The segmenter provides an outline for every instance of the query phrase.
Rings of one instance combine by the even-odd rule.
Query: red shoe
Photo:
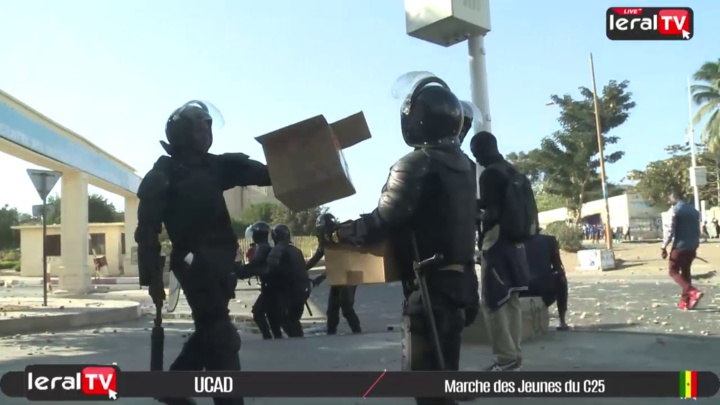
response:
[[[679,302],[679,303],[677,307],[681,310],[688,310],[689,308],[689,303],[687,300],[683,299]]]
[[[704,295],[700,290],[694,290],[690,292],[690,296],[688,305],[688,309],[693,309],[696,307],[700,300]]]

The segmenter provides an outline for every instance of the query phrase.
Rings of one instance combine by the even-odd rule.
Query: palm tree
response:
[[[703,121],[705,122],[701,132],[701,140],[708,147],[712,153],[720,154],[720,58],[715,62],[708,62],[702,65],[700,69],[693,75],[693,79],[698,83],[691,86],[692,99],[695,104],[700,106],[693,119],[693,124],[697,124]]]

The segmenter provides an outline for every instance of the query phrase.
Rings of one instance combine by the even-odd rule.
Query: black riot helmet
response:
[[[466,101],[461,101],[462,108],[463,114],[463,122],[461,131],[458,137],[461,145],[469,132],[472,126],[474,117],[474,112],[473,105]]]
[[[253,224],[251,228],[252,235],[252,239],[254,243],[260,243],[269,244],[269,237],[271,230],[270,225],[265,222],[260,221]]]
[[[315,229],[317,236],[322,236],[333,231],[336,226],[336,219],[334,215],[330,213],[325,213],[320,215],[319,215],[316,221]]]
[[[217,109],[210,102],[193,100],[186,103],[174,111],[167,120],[165,132],[169,145],[163,142],[160,142],[169,154],[183,154],[188,155],[203,154],[207,153],[213,142],[213,124],[217,130],[224,124],[222,116]]]
[[[289,227],[283,224],[278,224],[272,228],[271,236],[273,241],[276,245],[282,243],[291,243],[291,233]]]
[[[428,147],[455,144],[459,145],[460,141],[458,137],[463,127],[463,108],[461,102],[450,90],[446,83],[437,77],[432,76],[421,79],[406,97],[403,103],[401,111],[401,127],[404,140],[407,145],[414,147]]]

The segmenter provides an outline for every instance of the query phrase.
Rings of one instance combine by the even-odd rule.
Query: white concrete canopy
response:
[[[87,188],[89,184],[125,197],[125,242],[126,250],[124,267],[126,275],[137,275],[137,265],[132,263],[132,252],[135,245],[133,235],[137,220],[137,201],[136,192],[141,180],[134,169],[84,138],[55,122],[4,92],[0,91],[0,151],[17,157],[35,165],[62,172],[61,191],[63,202],[61,206],[62,227],[61,236],[61,261],[63,269],[59,274],[59,289],[82,294],[91,289],[90,270],[87,265],[88,245],[88,223]]]

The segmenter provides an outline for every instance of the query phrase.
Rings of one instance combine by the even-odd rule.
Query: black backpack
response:
[[[514,243],[524,243],[537,233],[538,226],[538,211],[532,187],[530,182],[526,176],[519,172],[509,162],[503,162],[489,167],[498,170],[505,176],[508,181],[504,196],[504,203],[500,217],[499,224],[501,234]]]

